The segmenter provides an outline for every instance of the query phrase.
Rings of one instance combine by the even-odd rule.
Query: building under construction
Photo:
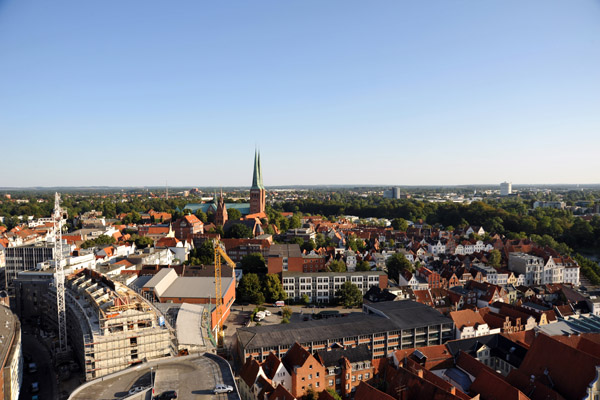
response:
[[[127,287],[114,282],[94,271],[85,269],[67,277],[66,284],[66,300],[69,324],[68,334],[70,345],[83,360],[86,380],[91,380],[126,368],[132,365],[151,359],[172,355],[173,351],[171,332],[160,312],[135,292]]]

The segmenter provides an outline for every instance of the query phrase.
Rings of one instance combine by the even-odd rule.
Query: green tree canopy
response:
[[[264,257],[261,253],[251,253],[251,254],[244,256],[240,263],[242,271],[245,273],[266,274],[267,273],[267,269]]]
[[[386,261],[386,265],[388,272],[388,276],[392,279],[398,279],[400,273],[406,270],[413,271],[413,268],[411,264],[402,253],[393,253]]]
[[[495,268],[500,268],[501,264],[502,256],[499,250],[497,249],[493,249],[490,253],[488,259],[490,265]]]
[[[332,272],[346,272],[347,270],[346,264],[343,261],[339,260],[334,260],[330,262],[329,266],[329,270]]]
[[[201,221],[206,224],[208,220],[208,217],[206,213],[205,213],[200,209],[198,209],[195,214],[197,218]]]
[[[142,237],[137,237],[134,242],[137,248],[144,248],[152,246],[154,243],[154,242],[150,237],[144,236]]]
[[[244,274],[237,288],[238,292],[237,297],[243,302],[247,302],[255,304],[260,304],[264,303],[264,296],[260,289],[262,289],[259,277],[258,275],[253,273]]]
[[[106,235],[101,235],[94,239],[90,239],[85,241],[81,244],[81,248],[86,249],[91,247],[109,245],[113,244],[116,242],[114,238],[114,237]]]
[[[371,269],[369,262],[362,260],[358,262],[356,267],[356,271],[370,271]]]
[[[242,215],[240,211],[236,209],[232,208],[227,210],[229,220],[237,220],[241,219]]]
[[[240,223],[236,223],[231,226],[226,233],[225,236],[229,238],[251,238],[253,237],[253,233],[251,229],[245,225]]]
[[[301,301],[304,305],[308,305],[310,303],[310,299],[308,295],[306,294],[302,294],[301,299]]]
[[[195,265],[210,265],[214,264],[214,248],[213,244],[211,240],[205,240],[201,245],[190,251],[188,264]]]
[[[287,296],[283,288],[283,286],[277,274],[266,274],[263,280],[263,293],[267,302],[271,302],[272,303],[281,300],[285,300]]]
[[[362,293],[356,285],[351,282],[347,281],[340,288],[336,293],[339,303],[345,307],[357,307],[362,305]]]
[[[401,218],[396,218],[392,220],[392,227],[396,230],[404,232],[408,229],[408,223],[405,219]]]

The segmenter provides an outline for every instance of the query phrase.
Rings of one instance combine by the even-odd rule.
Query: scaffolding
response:
[[[85,270],[68,277],[70,305],[82,326],[80,343],[86,380],[95,379],[148,360],[173,355],[171,332],[161,314],[135,292],[124,286],[116,286],[112,281],[93,271]]]

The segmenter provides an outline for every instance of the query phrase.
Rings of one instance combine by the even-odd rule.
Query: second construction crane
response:
[[[222,259],[232,268],[235,268],[235,264],[226,253],[221,242],[216,239],[213,243],[214,247],[215,277],[215,288],[216,308],[215,312],[216,316],[216,333],[217,347],[222,347],[224,335],[223,328],[223,302],[221,278],[221,273]]]

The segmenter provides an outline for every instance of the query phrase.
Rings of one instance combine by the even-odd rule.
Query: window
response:
[[[358,376],[358,380],[361,381],[363,376],[361,375],[363,374],[359,374]]]
[[[370,374],[369,373],[365,373],[364,377],[366,381],[367,379],[368,381]]]
[[[340,378],[336,378],[336,380],[335,380],[338,385],[341,383],[341,379]]]
[[[316,382],[315,386],[318,387],[320,386],[320,382]]]
[[[356,377],[354,374],[352,377],[352,382],[355,382],[356,381]]]
[[[309,369],[312,369],[313,368],[312,363],[310,366],[309,364]]]
[[[333,386],[334,382],[331,378],[328,382],[329,386]]]
[[[345,387],[346,390],[349,389],[349,384],[346,384]]]
[[[348,372],[346,375],[346,379],[349,379],[349,375]]]
[[[316,372],[316,378],[320,377],[319,376],[319,372]]]
[[[312,374],[309,374],[308,377],[309,380],[313,379],[312,378]]]

